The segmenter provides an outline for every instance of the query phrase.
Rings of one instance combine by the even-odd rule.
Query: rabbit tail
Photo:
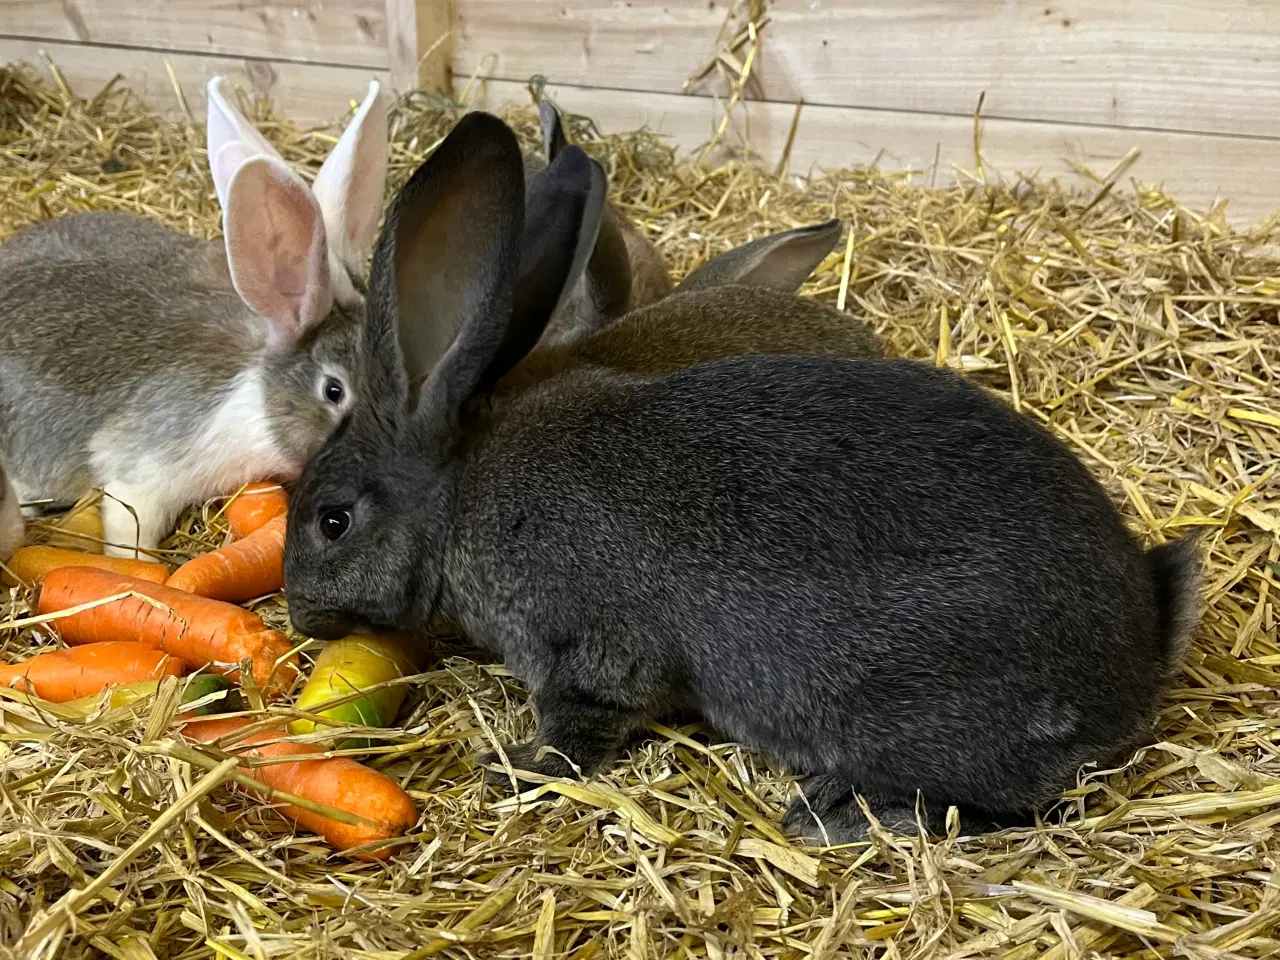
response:
[[[1192,638],[1200,619],[1199,587],[1201,578],[1198,537],[1193,535],[1152,549],[1147,554],[1156,594],[1158,621],[1158,635],[1161,641],[1166,671],[1171,680],[1178,673],[1187,654]]]

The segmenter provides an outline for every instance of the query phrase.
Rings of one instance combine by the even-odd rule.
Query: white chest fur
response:
[[[233,491],[250,480],[292,476],[302,467],[284,455],[273,438],[265,404],[262,370],[255,368],[238,375],[208,416],[169,430],[148,429],[144,422],[132,427],[115,424],[95,435],[91,459],[95,479],[106,494],[103,511],[106,539],[116,547],[109,552],[132,554],[135,548],[152,549],[168,534],[178,513],[187,506]]]

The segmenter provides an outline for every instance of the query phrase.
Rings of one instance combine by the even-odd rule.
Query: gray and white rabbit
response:
[[[955,804],[970,827],[1028,816],[1073,783],[1082,764],[1114,760],[1148,737],[1165,689],[1176,675],[1198,619],[1196,546],[1190,539],[1143,551],[1091,474],[1048,432],[956,374],[912,361],[760,356],[721,360],[650,378],[584,366],[504,397],[491,388],[530,349],[583,266],[603,203],[604,170],[571,147],[526,192],[516,136],[494,116],[467,116],[407,183],[391,207],[371,268],[365,390],[292,489],[284,575],[292,619],[299,632],[327,639],[362,623],[395,628],[448,627],[496,652],[527,685],[540,720],[534,741],[504,750],[515,768],[550,776],[592,775],[612,761],[634,731],[667,714],[695,710],[725,735],[768,754],[805,782],[785,821],[793,831],[842,843],[867,831],[854,791],[891,827],[912,824],[918,794],[933,825]]]
[[[0,562],[6,562],[24,539],[25,525],[16,492],[8,479],[3,460],[0,458]]]
[[[70,504],[96,486],[104,488],[104,527],[109,553],[124,554],[153,548],[169,533],[179,510],[259,477],[293,478],[346,412],[359,388],[357,357],[364,312],[361,277],[375,237],[385,185],[388,149],[385,99],[377,82],[309,187],[226,98],[220,77],[208,83],[207,153],[223,214],[224,241],[205,242],[124,213],[90,213],[53,220],[22,231],[0,247],[0,446],[22,500]]]

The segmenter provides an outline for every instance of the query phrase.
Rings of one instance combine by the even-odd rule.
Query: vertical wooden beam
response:
[[[386,0],[388,49],[392,87],[403,92],[420,87],[439,93],[452,94],[452,67],[456,21],[456,0]]]

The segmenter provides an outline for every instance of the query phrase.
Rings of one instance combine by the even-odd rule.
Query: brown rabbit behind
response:
[[[527,388],[555,375],[587,365],[642,375],[656,375],[727,357],[759,355],[824,356],[871,360],[883,356],[881,341],[862,321],[822,304],[794,296],[797,289],[834,247],[841,233],[840,220],[831,221],[761,238],[722,254],[695,270],[669,295],[575,339],[542,341],[501,383],[503,392]]]
[[[634,310],[655,302],[671,292],[673,284],[666,264],[656,247],[611,203],[606,203],[587,269],[547,328],[539,342],[545,344],[565,344],[579,340]],[[544,151],[547,163],[552,163],[568,145],[559,112],[550,101],[543,100],[539,105]],[[541,170],[532,170],[528,175],[537,176]]]

